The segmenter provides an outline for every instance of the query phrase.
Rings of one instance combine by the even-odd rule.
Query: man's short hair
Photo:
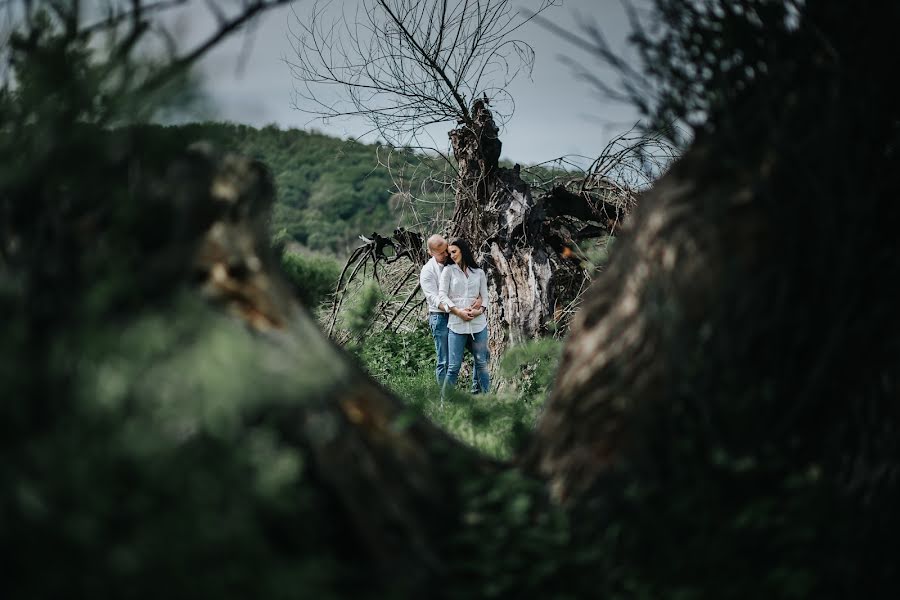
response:
[[[439,234],[434,234],[428,238],[427,243],[427,248],[430,250],[434,250],[437,246],[448,244],[445,238]]]

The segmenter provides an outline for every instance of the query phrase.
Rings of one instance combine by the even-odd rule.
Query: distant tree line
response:
[[[315,251],[345,256],[360,243],[358,236],[376,231],[390,231],[399,225],[421,229],[453,206],[453,191],[450,184],[453,166],[439,158],[406,148],[392,148],[381,143],[362,143],[349,138],[345,140],[313,131],[280,128],[274,125],[259,128],[233,123],[206,122],[174,126],[145,126],[186,146],[193,142],[208,141],[220,149],[259,160],[269,168],[277,188],[277,199],[271,225],[273,238],[281,242],[295,242]],[[524,175],[538,183],[567,175],[566,171],[549,167],[531,167]]]
[[[378,163],[377,146],[294,129],[283,130],[273,125],[261,128],[229,123],[206,122],[165,128],[166,133],[186,140],[207,140],[220,148],[260,160],[270,169],[277,187],[277,199],[272,222],[272,234],[308,247],[313,250],[344,254],[354,247],[359,233],[376,228],[396,227],[397,216],[389,207],[389,201],[396,189],[389,170]],[[405,162],[415,156],[410,152],[401,150],[397,155]]]

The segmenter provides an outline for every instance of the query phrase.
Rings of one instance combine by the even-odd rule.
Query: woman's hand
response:
[[[485,308],[482,304],[481,298],[479,295],[469,307],[465,309],[474,318],[479,316],[485,312]]]
[[[464,309],[460,309],[457,307],[453,307],[452,312],[460,318],[466,321],[471,321],[474,317],[472,314],[472,310],[468,308]]]

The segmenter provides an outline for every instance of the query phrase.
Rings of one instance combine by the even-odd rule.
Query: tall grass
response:
[[[511,390],[499,393],[472,395],[462,390],[469,378],[460,376],[460,389],[447,391],[442,402],[435,375],[435,352],[431,334],[426,324],[422,323],[415,330],[407,332],[381,332],[368,337],[357,351],[362,363],[369,373],[407,402],[409,406],[458,439],[495,458],[506,459],[512,456],[531,430],[542,405],[559,348],[559,341],[543,340],[517,348],[502,364],[501,376],[519,381],[515,389],[508,385],[503,388]]]

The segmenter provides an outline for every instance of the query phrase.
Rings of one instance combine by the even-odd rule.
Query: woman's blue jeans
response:
[[[464,350],[468,347],[473,357],[474,363],[474,374],[478,384],[479,391],[486,394],[490,388],[490,377],[488,367],[489,358],[488,341],[488,328],[486,327],[476,334],[457,334],[452,331],[448,331],[448,362],[446,379],[444,386],[455,387],[461,366]]]
[[[445,313],[437,313],[431,312],[429,315],[429,325],[434,340],[436,355],[436,366],[435,373],[438,386],[442,387],[447,374],[448,356],[448,336],[449,330],[448,326],[449,314]],[[473,369],[472,386],[471,391],[474,395],[479,392],[479,385],[477,380],[475,371]]]

